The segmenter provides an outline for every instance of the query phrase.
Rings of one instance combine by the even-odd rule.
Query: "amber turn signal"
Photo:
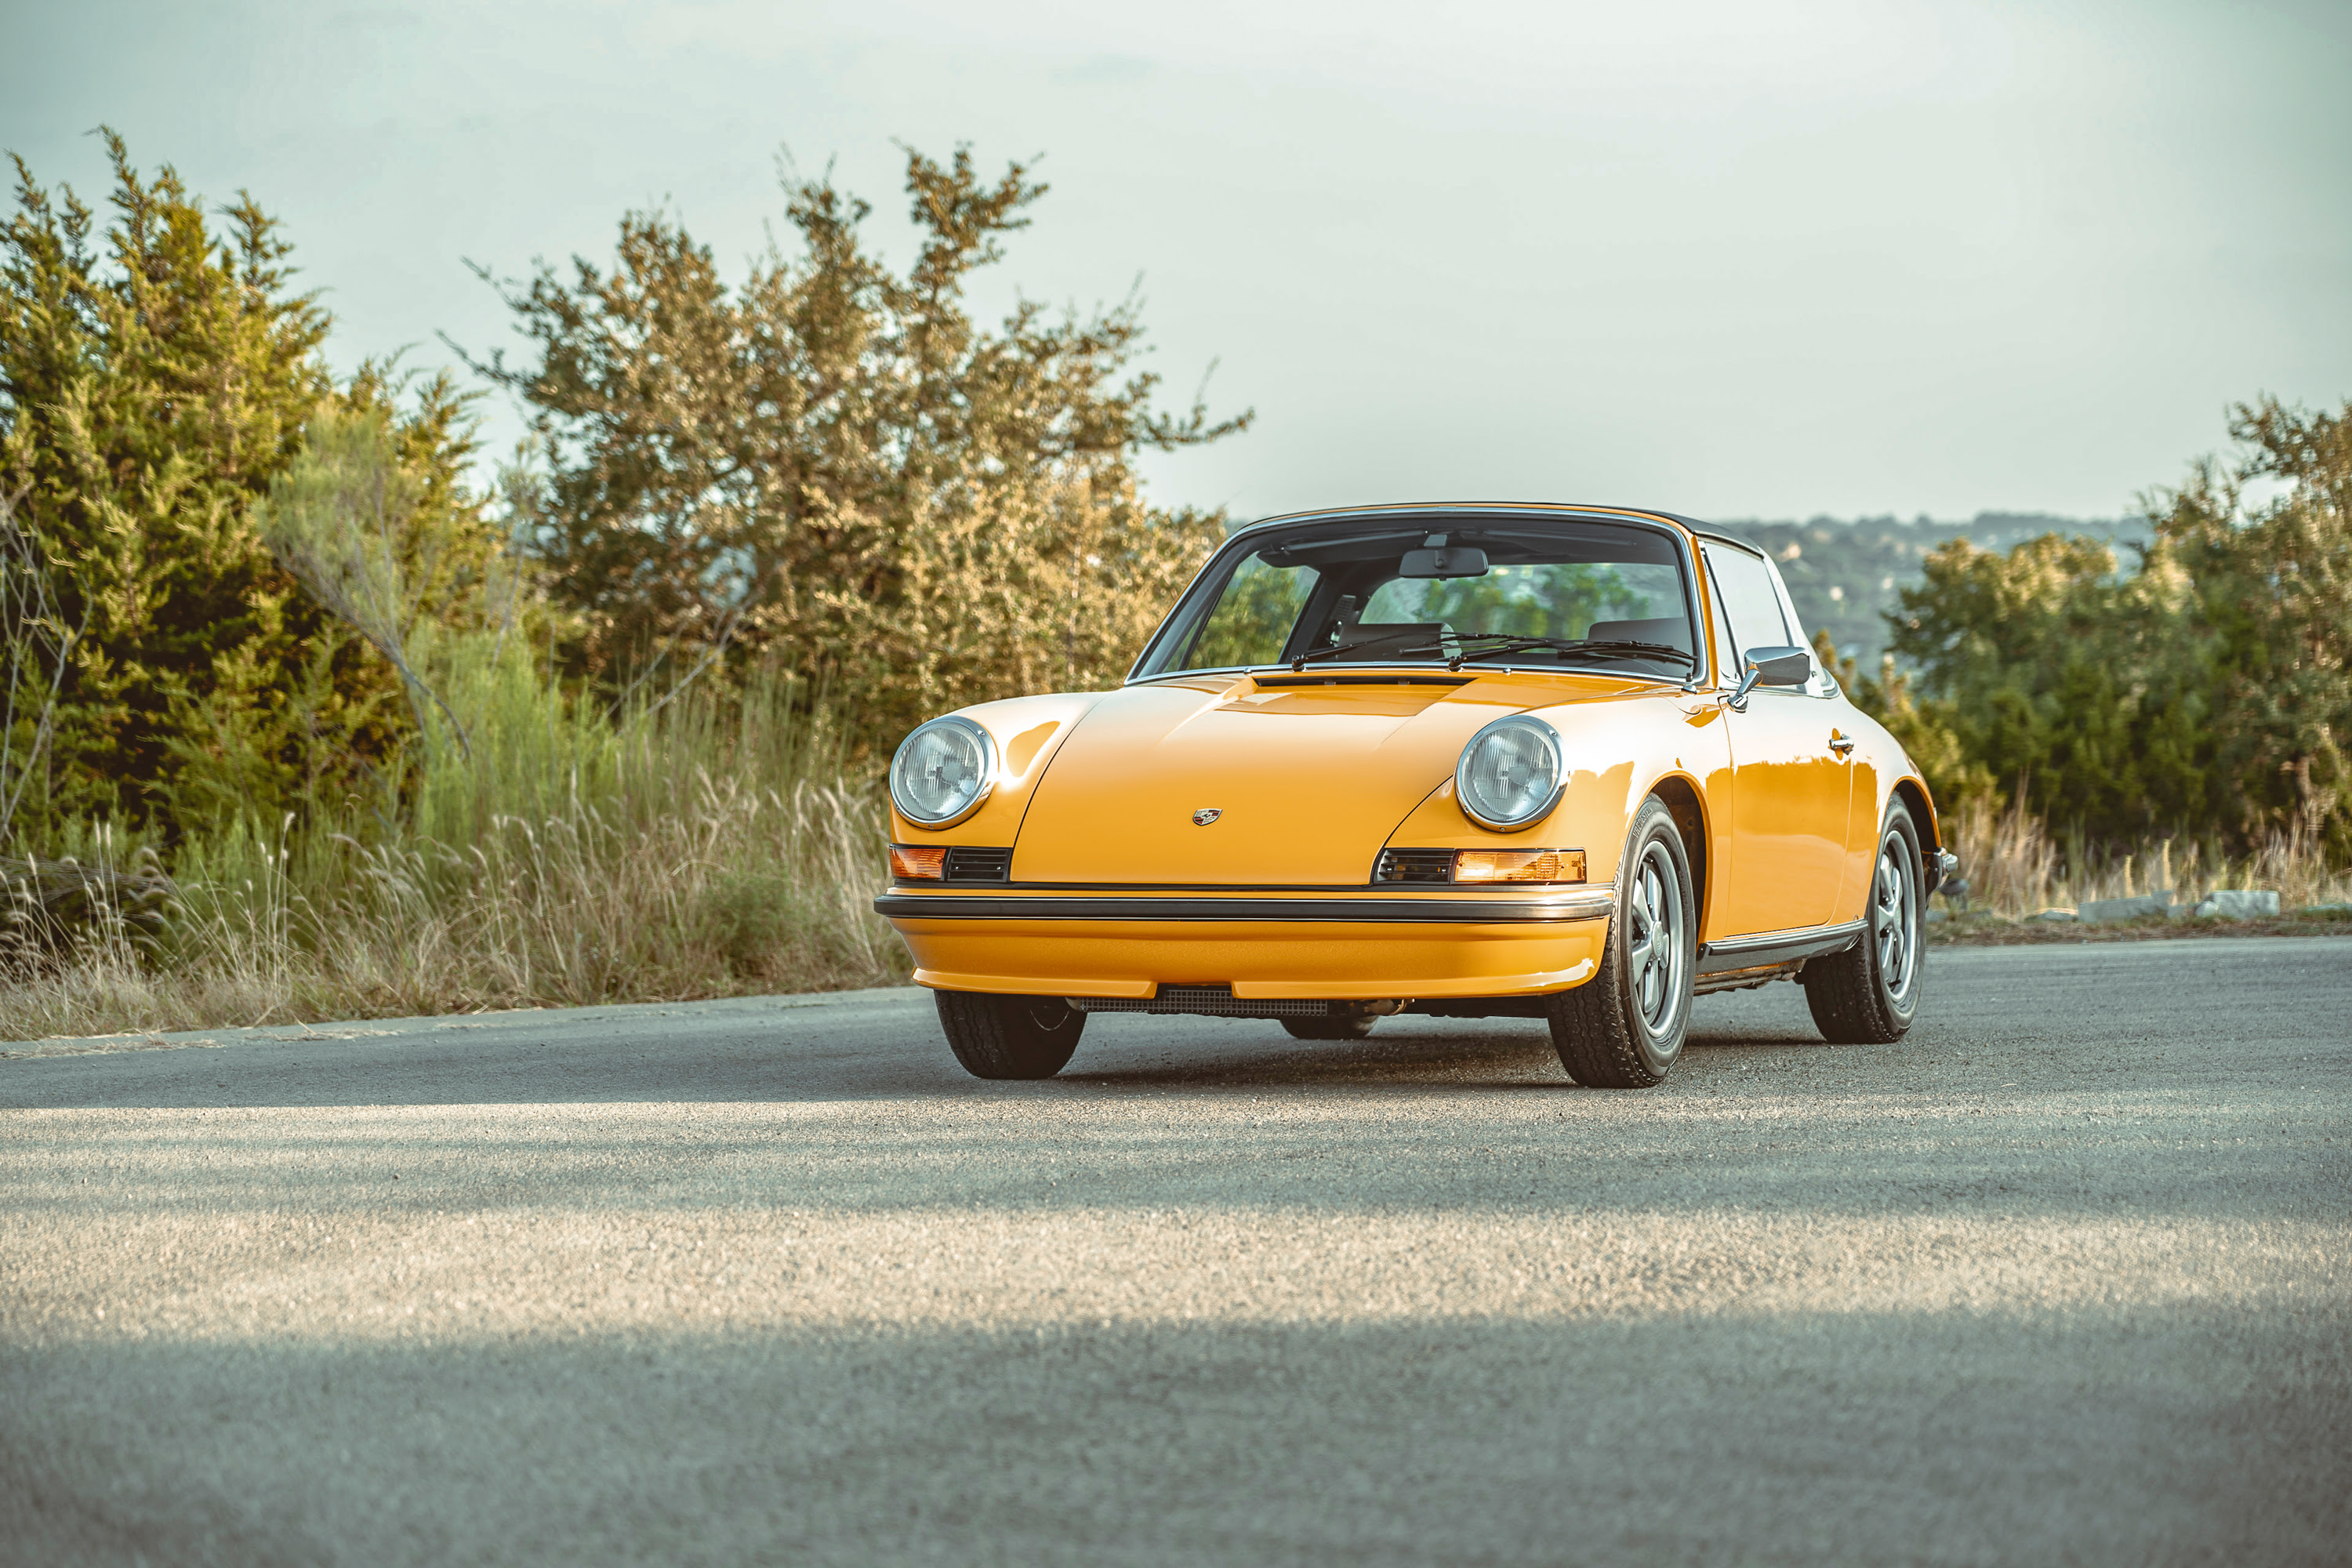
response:
[[[1459,884],[1507,882],[1582,883],[1586,879],[1586,857],[1582,849],[1484,850],[1456,852],[1453,879]]]
[[[947,851],[946,846],[915,846],[894,844],[889,846],[889,859],[894,878],[904,880],[942,879]]]

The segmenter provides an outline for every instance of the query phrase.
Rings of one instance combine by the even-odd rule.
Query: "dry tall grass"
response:
[[[869,903],[886,879],[886,816],[874,786],[846,779],[782,690],[765,690],[735,706],[687,706],[618,728],[578,718],[527,680],[508,678],[505,691],[475,690],[476,704],[507,710],[467,760],[444,752],[423,780],[409,826],[373,835],[239,826],[182,852],[167,941],[156,943],[141,911],[105,909],[106,883],[91,883],[100,911],[62,959],[27,960],[0,984],[0,1040],[838,988],[903,982],[910,967],[903,946]],[[1969,804],[1945,822],[1971,886],[1970,909],[2009,918],[2167,887],[2187,900],[2221,887],[2276,887],[2287,909],[2352,897],[2352,876],[2330,870],[2310,844],[2283,837],[2247,859],[2212,861],[2193,843],[2097,858],[2061,845],[2036,816]],[[135,861],[99,833],[89,846],[92,864]]]
[[[2100,853],[2056,840],[2042,820],[2019,807],[2000,811],[1978,799],[1943,818],[1969,887],[1969,909],[2015,920],[2049,909],[2074,910],[2085,901],[2171,889],[2177,902],[2189,902],[2220,889],[2277,889],[2284,910],[2352,898],[2352,874],[2329,868],[2318,846],[2299,833],[2275,837],[2254,854],[2240,858],[2215,857],[2196,842],[2168,839],[2124,852]]]
[[[0,991],[0,1040],[835,988],[904,982],[909,967],[902,944],[869,904],[886,879],[886,818],[872,787],[845,779],[780,694],[763,694],[730,710],[687,707],[621,728],[581,722],[519,686],[501,746],[436,759],[409,826],[373,835],[240,826],[182,852],[169,941],[158,950],[121,920],[97,919],[63,960],[25,965]]]

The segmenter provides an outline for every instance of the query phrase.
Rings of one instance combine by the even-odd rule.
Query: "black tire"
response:
[[[933,992],[940,1021],[957,1060],[972,1075],[986,1079],[1040,1079],[1052,1077],[1070,1061],[1087,1018],[1061,998],[978,994],[941,990]]]
[[[1341,1013],[1321,1017],[1283,1017],[1279,1021],[1286,1032],[1296,1039],[1318,1041],[1354,1040],[1368,1037],[1376,1020],[1373,1016]]]
[[[1891,1044],[1904,1037],[1915,1018],[1924,984],[1925,949],[1922,940],[1926,891],[1917,829],[1903,802],[1891,801],[1882,826],[1864,910],[1865,930],[1856,946],[1842,953],[1810,960],[1800,975],[1812,1016],[1825,1040],[1838,1044]]]
[[[1554,1047],[1570,1077],[1581,1085],[1610,1088],[1648,1088],[1664,1081],[1678,1058],[1689,1021],[1694,991],[1697,919],[1687,852],[1671,814],[1662,802],[1652,796],[1636,815],[1618,878],[1618,907],[1610,925],[1600,971],[1582,985],[1548,997],[1547,1009]]]

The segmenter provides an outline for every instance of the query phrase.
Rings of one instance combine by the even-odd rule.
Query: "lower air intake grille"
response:
[[[1115,998],[1072,998],[1069,1005],[1081,1013],[1137,1013],[1155,1015],[1186,1015],[1254,1018],[1322,1017],[1329,1016],[1330,1003],[1318,999],[1235,999],[1229,985],[1162,985],[1153,999]]]
[[[943,879],[950,881],[1007,881],[1013,850],[1009,847],[985,847],[957,846],[949,847],[945,860]]]
[[[1447,849],[1408,849],[1391,848],[1381,851],[1372,880],[1376,883],[1445,883],[1451,882],[1454,852]]]

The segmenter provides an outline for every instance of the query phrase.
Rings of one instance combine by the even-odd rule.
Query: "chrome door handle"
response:
[[[1842,756],[1850,754],[1855,747],[1855,741],[1833,730],[1829,742],[1831,749]]]

